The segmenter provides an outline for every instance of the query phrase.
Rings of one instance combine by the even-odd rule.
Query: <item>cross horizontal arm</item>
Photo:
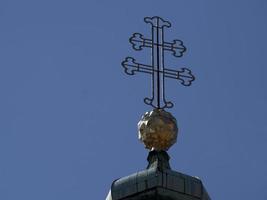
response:
[[[134,58],[130,57],[127,57],[122,63],[122,65],[124,68],[125,73],[129,75],[135,75],[136,72],[141,72],[145,73],[152,74],[153,72],[152,66],[143,64],[136,63]]]
[[[195,78],[190,70],[186,68],[181,68],[181,70],[164,69],[164,71],[160,70],[159,72],[164,74],[164,77],[180,80],[182,85],[186,86],[190,86],[195,79]],[[127,57],[122,63],[122,65],[124,68],[126,74],[130,75],[134,75],[137,73],[135,72],[140,72],[144,73],[153,74],[154,71],[159,71],[152,68],[154,67],[148,65],[136,63],[134,58],[130,57]]]
[[[163,49],[168,51],[172,51],[172,54],[176,57],[182,57],[184,52],[186,51],[186,48],[181,40],[176,40],[178,39],[174,40],[173,41],[172,43],[168,42],[164,42],[163,45]]]
[[[163,48],[163,50],[170,51],[171,51],[174,56],[177,57],[181,57],[186,50],[186,48],[181,40],[175,39],[177,40],[173,40],[173,42],[163,42],[162,44],[160,43],[153,43],[151,39],[148,39],[144,38],[142,34],[138,33],[134,33],[132,37],[129,40],[129,41],[132,45],[133,49],[138,51],[143,49],[143,47],[153,48],[153,45],[158,46]]]
[[[144,48],[142,47],[147,47],[152,48],[152,40],[150,39],[145,39],[142,34],[138,33],[134,33],[132,37],[129,40],[129,41],[132,45],[133,49],[139,51],[137,50],[141,50]]]
[[[187,68],[181,68],[181,70],[177,70],[165,69],[164,72],[165,77],[171,78],[174,79],[180,80],[182,85],[186,86],[190,86],[195,79],[194,75],[192,74],[191,70],[190,70]]]

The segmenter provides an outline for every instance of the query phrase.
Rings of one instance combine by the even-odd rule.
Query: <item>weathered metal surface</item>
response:
[[[147,149],[160,151],[163,150],[167,150],[175,143],[177,139],[178,129],[176,119],[168,112],[162,109],[155,109],[153,110],[145,113],[142,117],[138,124],[138,134],[139,140],[141,140],[144,144]]]
[[[147,169],[140,172],[135,173],[129,176],[124,177],[113,182],[111,189],[111,191],[106,200],[148,200],[152,199],[165,200],[210,200],[209,196],[206,191],[200,179],[174,171],[169,168],[168,160],[169,158],[166,152],[158,152],[154,151],[150,153],[148,158],[149,162],[150,162]]]

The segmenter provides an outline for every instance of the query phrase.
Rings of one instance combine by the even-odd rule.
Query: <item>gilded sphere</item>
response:
[[[168,112],[162,109],[155,109],[153,110],[145,113],[142,117],[138,124],[138,137],[144,144],[147,149],[159,151],[163,150],[164,151],[168,150],[174,143],[176,143],[178,133],[178,129],[176,119]]]

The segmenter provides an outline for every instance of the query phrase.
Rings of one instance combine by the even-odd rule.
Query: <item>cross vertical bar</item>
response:
[[[164,75],[163,54],[163,26],[160,26],[158,17],[153,25],[151,30],[152,32],[152,65],[153,69],[152,82],[152,97],[151,99],[147,98],[145,100],[146,103],[151,105],[156,108],[161,108],[165,107],[164,96]]]
[[[160,104],[161,91],[161,87],[159,86],[161,86],[160,81],[161,83],[162,76],[160,72],[161,70],[165,70],[163,69],[162,68],[162,60],[161,62],[162,54],[162,44],[161,46],[162,42],[160,40],[160,35],[162,31],[159,27],[158,20],[157,23],[157,85],[158,89],[157,96],[158,97],[157,102],[157,106],[159,109],[161,105]],[[163,84],[163,81],[162,82]]]
[[[165,78],[166,76],[165,71],[166,73],[165,68],[164,52],[164,31],[162,30],[161,36],[161,40],[163,45],[162,46],[162,97],[164,104],[163,108],[169,108],[173,107],[173,103],[171,101],[167,101],[165,95]],[[162,28],[163,30],[163,27]]]
[[[158,108],[160,108],[160,72],[159,74],[160,66],[160,58],[159,53],[160,55],[159,38],[159,34],[158,20],[157,19],[156,26],[152,26],[152,36],[153,34],[152,43],[153,50],[152,55],[153,63],[152,65],[155,70],[153,71],[154,81],[154,89],[156,92],[156,106],[154,102],[154,106]]]

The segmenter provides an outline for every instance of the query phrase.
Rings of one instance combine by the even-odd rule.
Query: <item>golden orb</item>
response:
[[[153,110],[145,113],[142,117],[138,124],[138,137],[144,144],[147,149],[151,150],[162,151],[166,151],[175,143],[176,143],[178,133],[178,129],[176,119],[168,112],[162,109],[155,109]]]

